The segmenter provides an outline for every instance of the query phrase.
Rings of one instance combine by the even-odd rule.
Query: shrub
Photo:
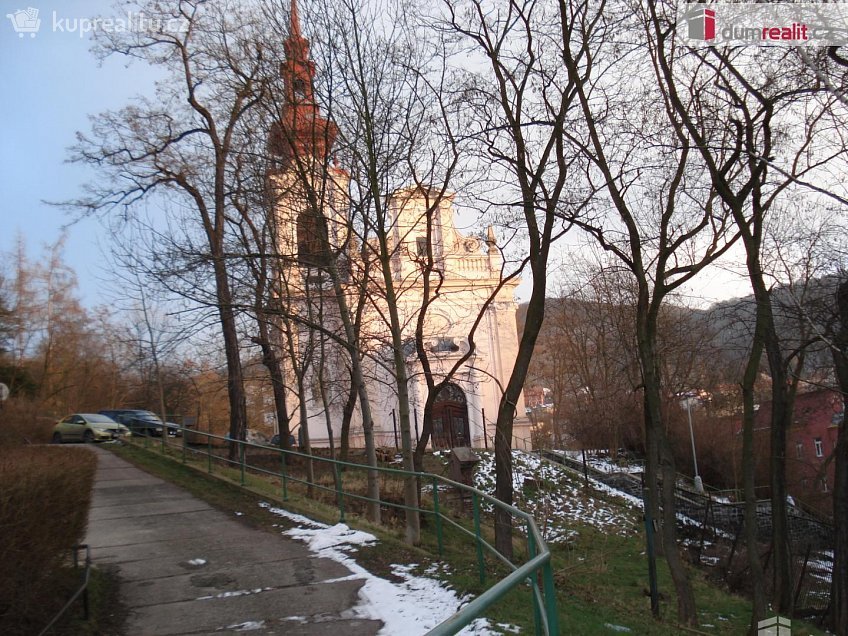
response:
[[[52,436],[52,430],[56,423],[58,418],[45,416],[43,406],[39,401],[20,398],[12,398],[2,405],[0,412],[0,448],[39,443],[49,443]]]
[[[86,448],[44,447],[5,448],[0,456],[0,580],[0,632],[9,633],[36,632],[48,622],[65,601],[55,589],[57,577],[70,556],[72,546],[80,542],[85,533],[96,464],[96,455]]]

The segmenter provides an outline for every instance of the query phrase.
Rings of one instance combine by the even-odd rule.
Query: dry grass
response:
[[[7,447],[0,449],[0,537],[0,633],[37,633],[66,601],[56,593],[57,580],[69,558],[72,546],[81,540],[85,531],[96,465],[96,456],[84,448],[44,447]]]

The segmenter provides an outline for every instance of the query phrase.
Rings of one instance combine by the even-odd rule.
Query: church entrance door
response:
[[[461,446],[470,446],[471,442],[466,396],[460,387],[452,383],[447,385],[440,390],[433,408],[433,436],[432,443],[434,448],[443,449]]]

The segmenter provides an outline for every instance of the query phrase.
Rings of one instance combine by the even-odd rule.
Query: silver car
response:
[[[124,439],[130,436],[130,429],[102,414],[81,413],[69,415],[58,422],[54,428],[52,439],[53,443],[60,443],[72,441],[92,442]]]

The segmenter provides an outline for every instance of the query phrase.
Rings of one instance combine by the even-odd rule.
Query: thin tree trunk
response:
[[[281,362],[271,342],[266,319],[265,317],[259,315],[258,319],[260,334],[256,341],[262,352],[262,362],[268,371],[271,382],[275,404],[275,408],[278,425],[279,446],[286,450],[291,450],[290,435],[290,424],[286,398],[285,378]]]
[[[227,367],[227,383],[230,414],[230,438],[234,440],[243,440],[246,435],[246,403],[243,374],[240,357],[239,344],[235,317],[226,272],[220,258],[215,260],[215,265],[217,296],[219,305],[218,309],[221,323]],[[237,459],[238,445],[232,442],[229,446],[229,460]]]
[[[752,594],[752,611],[750,633],[756,633],[758,622],[766,617],[767,605],[765,591],[765,578],[759,550],[758,533],[757,504],[755,482],[756,478],[753,435],[755,411],[754,385],[759,371],[763,348],[758,321],[748,360],[741,384],[743,401],[742,458],[743,482],[745,510],[744,527],[745,539],[751,576]]]
[[[770,448],[770,470],[772,534],[775,582],[773,600],[774,611],[780,615],[792,616],[794,597],[793,592],[794,584],[791,568],[791,555],[788,530],[786,474],[786,435],[792,420],[792,401],[789,393],[788,380],[773,315],[771,300],[757,259],[751,275],[757,306],[757,323],[761,321],[762,337],[772,381],[772,402]]]
[[[507,504],[513,504],[512,438],[514,418],[518,410],[518,402],[539,333],[544,319],[545,305],[546,275],[545,267],[550,241],[540,237],[541,241],[537,247],[541,252],[533,262],[533,287],[527,309],[524,330],[521,337],[514,367],[499,403],[494,441],[496,474],[495,497]],[[507,558],[511,558],[513,553],[512,540],[512,518],[509,512],[496,506],[495,511],[495,546],[498,552]],[[549,237],[549,223],[545,222],[545,236]]]
[[[354,380],[352,372],[350,372],[350,381],[347,398],[343,407],[342,418],[340,432],[340,452],[339,459],[344,462],[348,462],[349,456],[350,440],[349,438],[352,419],[357,399],[357,386]]]
[[[654,494],[657,472],[652,472],[658,468],[662,478],[661,500],[662,506],[662,540],[663,550],[675,588],[677,599],[678,620],[682,625],[697,626],[697,614],[694,595],[686,568],[680,556],[677,538],[677,527],[675,491],[677,474],[672,451],[663,424],[661,404],[661,392],[662,381],[656,343],[658,329],[657,320],[658,306],[656,302],[658,291],[654,289],[655,303],[649,303],[647,288],[644,281],[640,281],[640,291],[636,317],[637,343],[643,381],[646,440],[651,450],[646,463],[646,478],[651,486],[649,493]],[[657,467],[651,465],[655,447]],[[653,507],[655,502],[649,500],[649,505]]]

